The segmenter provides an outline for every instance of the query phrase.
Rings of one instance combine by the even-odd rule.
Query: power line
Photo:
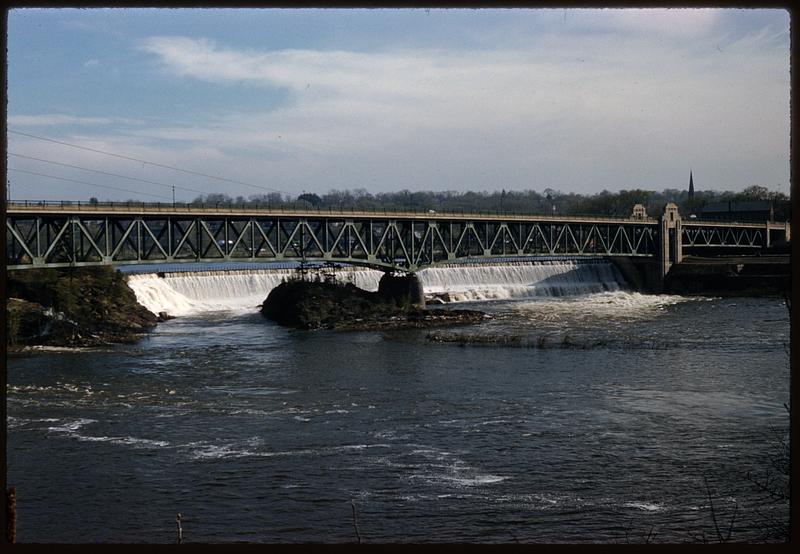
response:
[[[202,194],[207,194],[206,192],[191,188],[152,181],[144,179],[107,172],[70,164],[19,154],[11,152],[8,152],[9,155],[42,162],[81,170],[91,172],[142,182],[156,185],[194,192]]]
[[[286,194],[292,194],[282,190],[266,187],[232,179],[217,176],[159,163],[122,155],[88,147],[73,144],[27,133],[7,129],[7,132],[36,139],[63,145],[75,148],[93,152],[150,165],[163,168],[203,177],[251,187],[274,192],[278,192]]]
[[[13,171],[59,180],[109,189],[141,195],[150,196],[169,200],[169,197],[161,195],[137,191],[104,185],[66,178],[29,171],[13,168],[8,168],[8,171]]]

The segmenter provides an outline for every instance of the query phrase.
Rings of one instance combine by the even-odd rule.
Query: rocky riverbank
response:
[[[282,283],[272,290],[262,305],[262,315],[284,326],[302,329],[362,330],[416,328],[479,322],[489,318],[486,313],[475,310],[426,309],[393,296],[363,290],[349,283],[317,282],[298,280],[291,280]]]
[[[119,343],[132,343],[140,339],[156,326],[159,318],[138,303],[132,290],[128,287],[125,276],[108,267],[91,267],[87,268],[43,269],[7,272],[6,334],[8,351],[12,353],[33,346],[74,347],[88,347]]]

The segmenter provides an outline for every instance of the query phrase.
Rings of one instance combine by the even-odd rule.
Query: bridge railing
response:
[[[534,219],[545,221],[559,221],[568,219],[615,223],[625,221],[656,223],[660,220],[650,216],[640,219],[630,216],[614,216],[577,212],[551,214],[551,213],[500,210],[490,211],[469,210],[465,209],[442,211],[399,208],[381,208],[369,209],[341,206],[337,208],[331,206],[324,208],[300,204],[241,203],[159,202],[108,202],[53,200],[13,200],[6,203],[7,211],[56,212],[112,212],[163,213],[234,214],[238,215],[253,214],[285,214],[289,216],[316,217],[335,216],[358,217],[389,216],[435,219],[440,218],[491,217],[517,220]],[[765,224],[764,221],[749,218],[731,219],[700,219],[683,217],[683,225],[696,226],[703,225],[716,226]],[[775,226],[788,225],[790,222],[770,221],[769,224]]]
[[[504,210],[484,211],[462,209],[445,211],[396,208],[383,208],[367,209],[351,207],[320,207],[297,205],[278,205],[254,203],[239,204],[225,203],[105,202],[34,200],[18,200],[7,203],[7,210],[13,212],[25,211],[54,213],[59,212],[106,212],[171,213],[175,212],[205,214],[215,213],[234,214],[274,214],[279,213],[291,216],[321,217],[334,216],[360,217],[387,216],[408,217],[422,219],[481,217],[502,218],[519,220],[526,219],[535,219],[545,221],[559,221],[569,219],[577,219],[616,223],[629,221],[649,223],[657,223],[657,218],[648,217],[643,220],[631,217],[602,215],[575,212],[554,214],[548,213],[513,211]]]

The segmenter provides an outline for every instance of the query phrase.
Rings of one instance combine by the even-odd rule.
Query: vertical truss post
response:
[[[104,248],[103,259],[104,263],[109,264],[111,263],[111,240],[109,232],[109,220],[108,216],[105,216],[103,221],[104,229]]]
[[[202,221],[199,215],[195,220],[196,247],[196,260],[200,261],[202,254]]]
[[[35,231],[36,241],[36,256],[40,261],[42,257],[41,246],[41,217],[37,217],[35,223],[36,227]]]
[[[415,246],[416,243],[415,238],[415,231],[414,222],[413,218],[410,221],[410,253],[409,251],[411,263],[416,259],[416,255]]]
[[[143,248],[142,233],[142,229],[143,221],[141,217],[136,219],[137,233],[137,261],[142,261]]]
[[[371,218],[369,221],[369,252],[367,253],[368,259],[374,257],[374,240],[373,221]]]
[[[300,247],[300,253],[302,261],[305,262],[305,247],[306,241],[305,234],[306,224],[304,219],[300,219],[298,224],[300,227],[301,236]]]
[[[256,251],[255,244],[255,228],[256,222],[255,218],[250,218],[248,225],[250,230],[251,239],[250,248],[250,259],[255,260]]]
[[[230,259],[229,244],[229,218],[225,217],[223,220],[224,230],[224,234],[225,248],[223,253],[225,259]]]
[[[170,216],[166,216],[167,234],[167,245],[168,259],[172,259],[174,256],[173,244],[172,235],[172,220]]]
[[[75,233],[76,222],[74,216],[69,218],[69,228],[71,249],[70,256],[70,261],[73,266],[77,260],[77,255],[76,232]]]
[[[435,229],[432,223],[430,222],[429,221],[430,243],[430,263],[434,263],[434,233]]]

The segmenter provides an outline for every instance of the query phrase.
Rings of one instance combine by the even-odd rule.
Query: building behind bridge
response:
[[[704,220],[751,222],[761,222],[790,221],[791,207],[789,201],[777,199],[729,199],[706,203],[702,199],[698,202],[695,197],[695,190],[692,171],[690,171],[688,190],[688,199],[686,206],[689,216]]]
[[[735,221],[745,222],[782,221],[788,220],[789,211],[784,202],[774,202],[770,200],[753,200],[751,201],[723,201],[710,203],[697,209],[696,214],[699,219],[706,220]]]

